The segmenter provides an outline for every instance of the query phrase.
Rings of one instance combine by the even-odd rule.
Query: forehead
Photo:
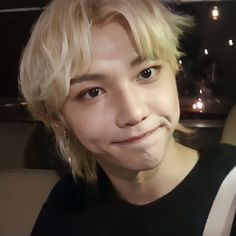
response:
[[[92,33],[92,43],[91,47],[92,51],[92,59],[93,61],[98,60],[118,60],[122,58],[123,60],[125,59],[129,60],[137,56],[138,55],[136,51],[133,43],[128,32],[122,25],[117,22],[111,22],[103,26],[95,26]]]

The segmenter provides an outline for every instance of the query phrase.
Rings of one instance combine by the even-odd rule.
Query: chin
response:
[[[128,167],[128,169],[135,171],[146,171],[151,170],[156,168],[162,163],[163,157],[162,155],[158,155],[157,157],[155,154],[155,157],[149,157],[151,156],[145,157],[136,157],[139,159],[133,160],[132,164],[130,161],[129,166],[126,164],[126,168]]]

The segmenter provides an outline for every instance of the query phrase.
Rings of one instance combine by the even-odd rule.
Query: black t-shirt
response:
[[[161,198],[148,204],[139,206],[128,203],[116,196],[109,181],[104,174],[100,174],[97,186],[90,185],[81,180],[74,181],[72,175],[68,175],[61,180],[56,185],[50,194],[42,209],[32,232],[31,236],[50,236],[54,235],[61,236],[80,236],[89,235],[104,236],[108,235],[115,236],[137,235],[154,236],[198,236],[202,235],[207,218],[214,199],[221,184],[225,177],[236,164],[236,147],[224,144],[200,151],[200,158],[196,165],[180,184],[167,194]],[[236,235],[236,222],[234,222],[231,235]]]

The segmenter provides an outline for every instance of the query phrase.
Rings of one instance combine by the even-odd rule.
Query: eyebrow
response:
[[[137,57],[133,59],[130,63],[130,66],[135,66],[143,62],[144,61],[145,61],[139,54]]]
[[[85,74],[85,75],[78,77],[72,78],[70,81],[70,85],[72,85],[76,83],[79,83],[87,81],[103,80],[104,80],[106,76],[102,74]]]
[[[91,81],[104,80],[106,77],[106,75],[97,73],[93,74],[86,74],[82,76],[78,77],[75,77],[70,80],[70,85],[72,85],[79,82],[80,83],[87,81]],[[131,67],[136,66],[144,61],[140,55],[135,58],[129,63]]]

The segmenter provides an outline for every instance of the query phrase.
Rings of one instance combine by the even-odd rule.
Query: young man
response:
[[[178,50],[178,39],[184,28],[191,23],[188,18],[175,15],[167,10],[156,0],[67,0],[54,0],[43,13],[35,27],[22,59],[21,68],[21,87],[30,109],[35,116],[53,129],[63,156],[71,165],[74,176],[70,175],[61,180],[54,188],[43,208],[31,235],[198,235],[202,235],[214,199],[223,180],[235,165],[235,149],[230,146],[222,146],[200,152],[177,143],[172,134],[178,127],[180,111],[175,79],[175,75],[178,69],[177,59],[180,54]]]

